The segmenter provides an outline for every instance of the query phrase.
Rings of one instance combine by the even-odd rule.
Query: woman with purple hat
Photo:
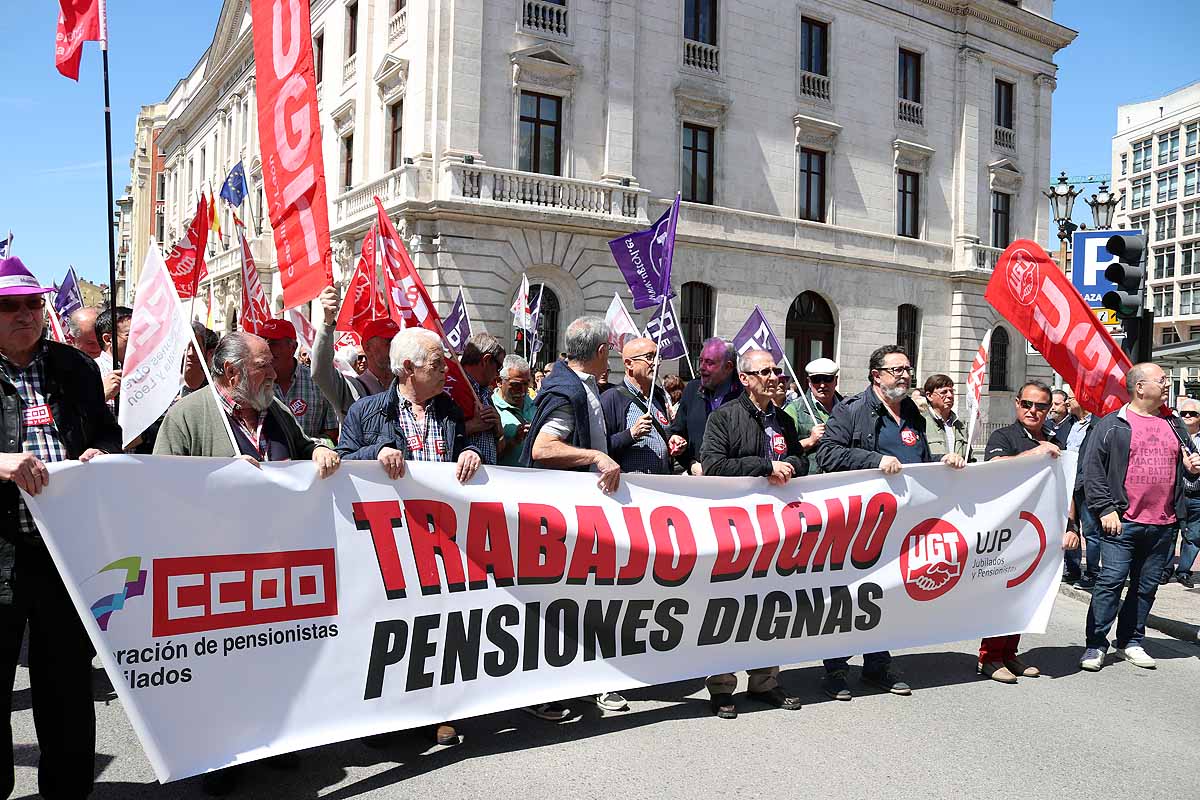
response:
[[[105,403],[98,367],[90,357],[70,346],[44,338],[46,294],[54,290],[43,286],[16,257],[0,260],[0,690],[5,708],[11,708],[13,682],[25,627],[29,626],[29,664],[31,684],[44,688],[34,693],[33,704],[41,754],[38,767],[40,793],[47,797],[85,797],[93,788],[95,725],[91,685],[92,646],[18,489],[36,496],[49,481],[47,463],[75,459],[86,462],[103,452],[121,452],[121,431]],[[0,767],[0,796],[9,796],[14,784],[11,727],[0,724],[0,748],[8,747],[8,768]]]

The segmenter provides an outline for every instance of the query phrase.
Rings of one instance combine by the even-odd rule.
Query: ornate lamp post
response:
[[[1093,194],[1090,199],[1085,200],[1092,212],[1095,228],[1099,230],[1105,230],[1110,228],[1113,220],[1116,208],[1120,200],[1120,196],[1109,191],[1106,183],[1101,183],[1097,193]]]
[[[1057,183],[1052,185],[1049,190],[1043,192],[1044,196],[1050,199],[1052,214],[1059,227],[1058,234],[1060,242],[1059,260],[1061,269],[1065,272],[1067,268],[1067,244],[1074,230],[1078,227],[1072,221],[1072,212],[1075,199],[1081,192],[1072,185],[1068,185],[1068,180],[1065,172],[1061,172]]]

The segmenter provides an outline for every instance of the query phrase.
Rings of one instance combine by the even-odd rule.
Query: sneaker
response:
[[[627,702],[621,694],[614,692],[604,692],[589,698],[600,708],[607,711],[627,711],[629,707]]]
[[[833,699],[843,701],[850,701],[853,697],[852,692],[846,680],[846,673],[841,671],[828,673],[823,680],[821,688],[826,695]]]
[[[1131,645],[1123,648],[1117,648],[1117,655],[1138,667],[1146,669],[1152,669],[1156,668],[1156,661],[1146,653],[1142,646],[1138,645]]]
[[[893,694],[904,696],[911,695],[911,689],[908,684],[899,679],[896,675],[889,670],[885,670],[881,672],[862,672],[862,680],[879,688],[885,689]]]
[[[1192,589],[1195,588],[1195,581],[1191,573],[1176,573],[1176,578],[1179,584],[1188,589]]]
[[[1079,581],[1075,583],[1075,588],[1083,590],[1092,590],[1096,584],[1096,580],[1094,576],[1084,575]]]
[[[1005,684],[1016,684],[1018,681],[1017,676],[1011,671],[1002,662],[982,662],[977,665],[977,672],[995,681]]]
[[[524,707],[524,711],[540,719],[555,722],[559,722],[565,719],[569,716],[570,712],[568,708],[560,703],[553,702],[532,706]]]
[[[1106,648],[1087,648],[1081,659],[1080,664],[1081,669],[1088,671],[1097,672],[1101,670],[1104,665],[1106,654]]]

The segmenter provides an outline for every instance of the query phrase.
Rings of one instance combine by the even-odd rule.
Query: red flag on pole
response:
[[[107,38],[105,0],[59,0],[60,12],[56,35],[55,63],[58,70],[63,76],[78,81],[83,43],[87,41],[98,41],[106,44]]]
[[[1131,362],[1057,265],[1037,243],[1027,240],[1016,240],[1001,254],[985,293],[985,299],[1006,319],[1044,356],[1051,367],[1069,382],[1080,405],[1090,413],[1107,414],[1128,402],[1129,396],[1124,384],[1125,375],[1131,366]]]
[[[256,69],[258,120],[264,181],[264,199],[274,233],[285,307],[294,307],[313,300],[333,281],[331,247],[312,42],[309,0],[251,0],[254,54]]]
[[[166,265],[174,283],[180,299],[186,300],[196,297],[200,281],[208,274],[205,262],[205,252],[209,227],[209,213],[206,198],[201,194],[196,213],[184,237],[175,244],[165,261]]]
[[[242,293],[241,316],[242,327],[246,332],[257,334],[261,326],[272,319],[269,304],[259,278],[255,263],[244,235],[244,229],[239,220],[235,220],[235,225],[241,250],[242,282]]]
[[[378,198],[374,197],[378,212],[377,222],[383,263],[384,280],[392,318],[401,328],[421,327],[436,333],[442,340],[444,345],[449,350],[441,320],[415,267],[411,260],[403,243]],[[446,390],[460,407],[468,420],[475,415],[477,399],[456,358],[450,358],[447,363]]]
[[[374,247],[376,228],[373,224],[363,244],[362,253],[347,289],[346,295],[340,310],[335,330],[356,333],[368,322],[375,319],[387,318],[389,314],[386,299],[376,291]]]

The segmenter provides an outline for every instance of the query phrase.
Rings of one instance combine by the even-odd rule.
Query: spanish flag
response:
[[[217,236],[219,241],[223,241],[220,224],[219,214],[220,214],[218,207],[210,189],[210,201],[211,225],[211,229]]]

